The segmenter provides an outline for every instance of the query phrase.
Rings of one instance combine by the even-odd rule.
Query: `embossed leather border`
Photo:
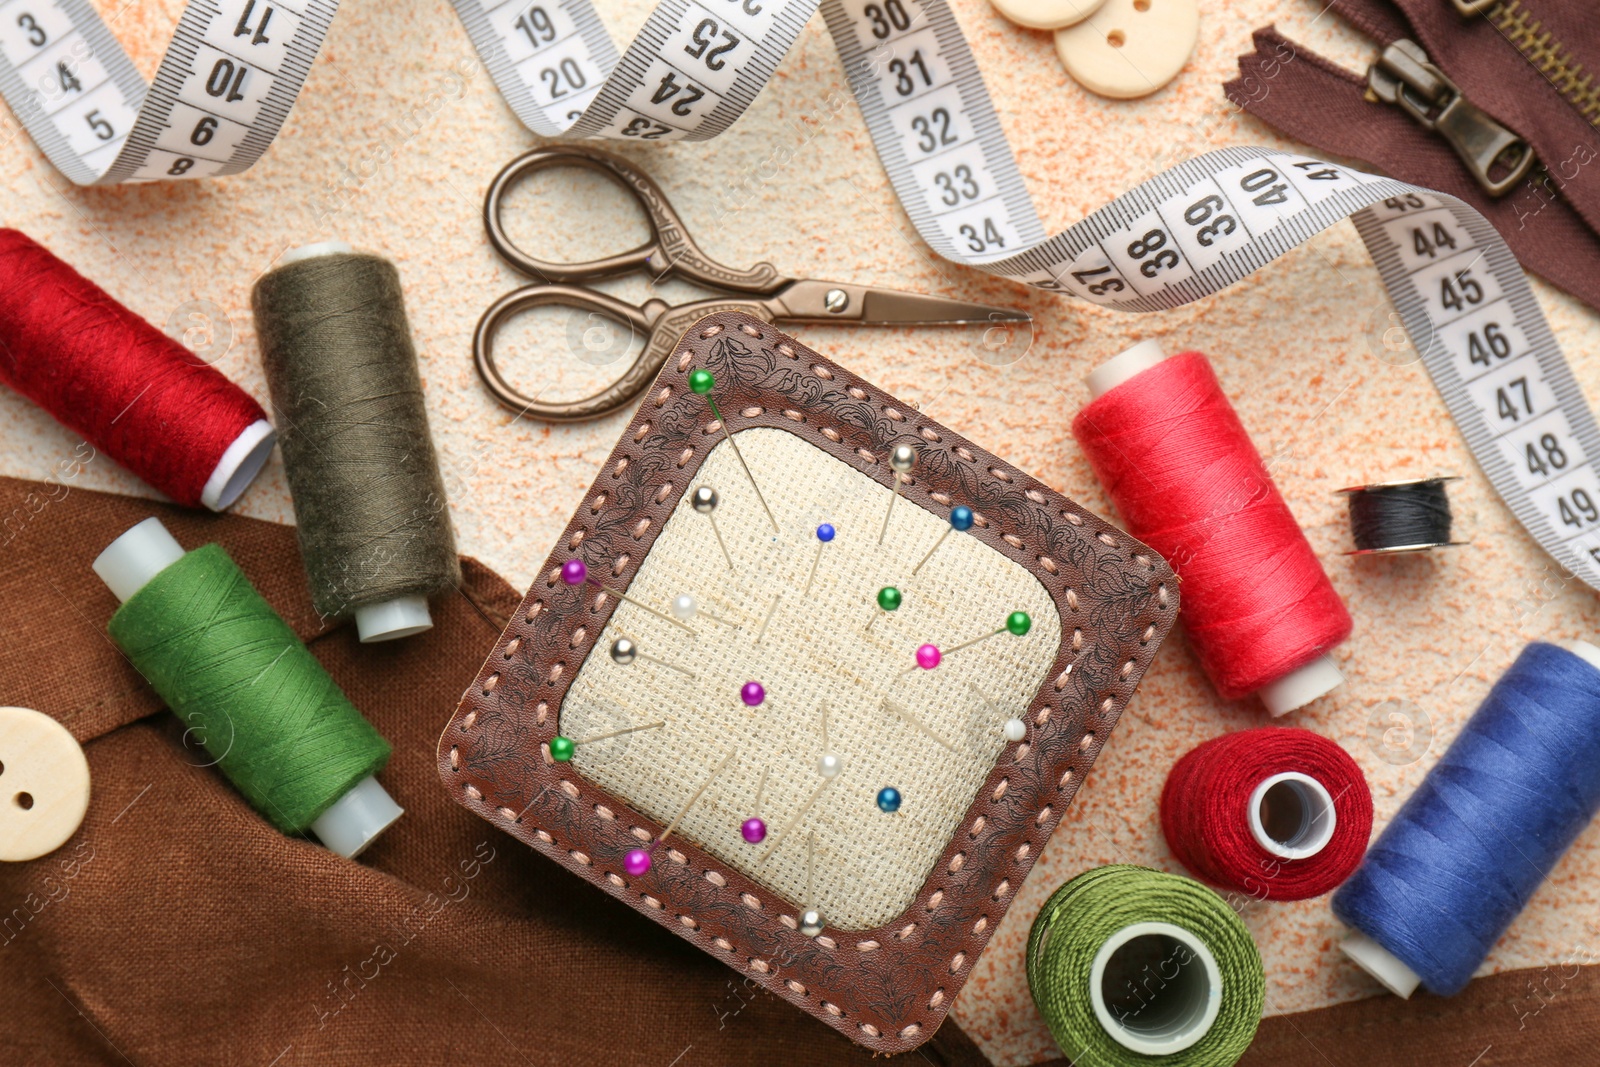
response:
[[[721,312],[698,321],[683,337],[446,728],[437,749],[440,777],[458,802],[866,1047],[889,1054],[911,1049],[933,1035],[1177,616],[1176,582],[1166,563],[1139,542],[761,321],[743,313]],[[624,592],[708,452],[723,438],[704,399],[688,390],[687,373],[702,365],[716,374],[718,403],[732,430],[761,426],[785,429],[892,487],[888,456],[897,443],[915,442],[922,457],[901,490],[904,500],[942,517],[953,503],[967,503],[977,515],[971,534],[1029,569],[1047,588],[1061,615],[1064,638],[1050,674],[1030,703],[1028,738],[1006,745],[909,911],[877,930],[806,938],[797,930],[797,907],[684,841],[670,839],[647,874],[634,879],[623,872],[623,854],[664,829],[548,755],[564,695],[616,606],[611,596],[559,582],[559,566],[574,554]]]

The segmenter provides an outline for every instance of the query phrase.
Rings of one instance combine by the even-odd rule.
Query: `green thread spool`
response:
[[[402,813],[374,776],[388,762],[391,747],[361,715],[286,623],[257,592],[220,545],[209,544],[186,554],[157,518],[149,518],[124,533],[94,561],[93,568],[123,603],[108,624],[109,635],[177,716],[193,730],[221,769],[256,810],[286,834],[313,831],[328,848],[347,857],[355,856]]]
[[[1110,865],[1089,870],[1061,886],[1043,906],[1030,932],[1026,963],[1032,996],[1058,1044],[1073,1062],[1103,1067],[1232,1067],[1246,1052],[1260,1023],[1265,987],[1262,961],[1247,927],[1216,893],[1189,878],[1130,865]]]
[[[403,638],[432,627],[426,598],[459,584],[460,576],[443,481],[428,426],[419,371],[396,267],[381,257],[356,253],[340,241],[293,250],[254,286],[252,301],[268,385],[281,428],[280,440],[313,601],[318,611],[328,617],[354,616],[362,642]]]

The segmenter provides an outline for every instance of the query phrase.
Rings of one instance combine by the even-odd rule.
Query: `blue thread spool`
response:
[[[1419,983],[1438,996],[1458,993],[1569,846],[1600,809],[1600,647],[1574,641],[1571,651],[1545,643],[1530,644],[1493,688],[1453,744],[1371,848],[1358,871],[1332,898],[1333,913],[1356,932],[1340,946],[1346,954],[1396,994],[1407,998]]]

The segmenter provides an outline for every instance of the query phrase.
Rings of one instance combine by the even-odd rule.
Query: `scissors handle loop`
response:
[[[645,388],[664,364],[676,335],[662,347],[655,343],[654,323],[670,310],[663,301],[651,300],[640,309],[597,291],[566,285],[530,285],[510,292],[490,306],[479,321],[473,340],[474,360],[479,375],[499,403],[520,414],[551,422],[570,422],[597,418],[625,406]],[[631,336],[645,339],[644,348],[621,376],[594,395],[571,401],[542,401],[519,392],[501,373],[494,358],[494,337],[510,317],[524,310],[550,305],[563,306],[597,314],[629,328]]]
[[[649,176],[618,156],[580,144],[563,144],[533,149],[511,161],[493,180],[485,200],[485,223],[491,243],[502,256],[527,275],[552,283],[583,283],[643,269],[658,278],[671,272],[713,288],[758,295],[770,295],[787,282],[770,263],[759,263],[748,270],[731,269],[711,259],[695,245],[662,191]],[[582,167],[599,173],[625,188],[643,209],[652,234],[646,243],[621,254],[578,263],[549,262],[527,254],[517,247],[505,231],[501,217],[504,200],[512,188],[533,173],[553,167]]]
[[[520,415],[551,422],[572,422],[598,418],[625,407],[650,385],[676,347],[680,338],[701,318],[724,311],[735,311],[772,321],[775,313],[769,301],[733,298],[715,299],[674,306],[654,298],[638,308],[597,291],[575,286],[534,284],[512,291],[490,306],[478,323],[473,342],[475,364],[480,377],[499,403]],[[630,340],[644,338],[643,348],[620,377],[592,396],[570,401],[545,401],[523,394],[506,380],[496,365],[493,346],[496,334],[510,317],[533,307],[558,305],[610,319],[630,329]]]

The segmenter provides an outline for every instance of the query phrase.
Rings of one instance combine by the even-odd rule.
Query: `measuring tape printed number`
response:
[[[1600,431],[1512,253],[1490,224],[1460,199],[1301,155],[1254,148],[1222,148],[1163,171],[1053,238],[1038,218],[971,52],[945,0],[822,0],[819,4],[882,162],[901,202],[925,242],[947,259],[1034,286],[1133,313],[1169,309],[1222,290],[1349,216],[1364,240],[1410,338],[1484,472],[1524,526],[1568,570],[1600,589]],[[263,153],[286,118],[337,7],[333,0],[194,0],[184,12],[152,86],[147,87],[86,0],[0,0],[0,90],[57,169],[79,184],[223,175],[244,170]],[[728,129],[754,100],[815,10],[820,0],[663,0],[621,56],[588,0],[452,0],[486,68],[521,121],[537,134],[648,141],[706,140]]]

